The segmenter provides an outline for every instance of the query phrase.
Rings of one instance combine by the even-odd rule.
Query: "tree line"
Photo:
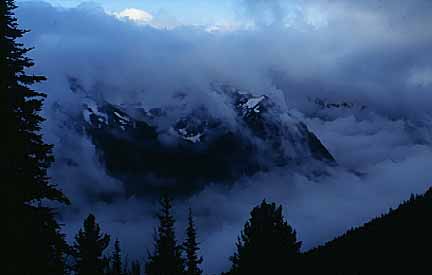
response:
[[[196,275],[203,274],[200,265],[203,259],[197,255],[199,250],[196,234],[195,226],[191,210],[189,210],[187,233],[187,237],[183,244],[178,244],[175,234],[175,220],[171,213],[172,204],[168,196],[163,196],[160,202],[161,208],[158,215],[159,223],[155,237],[153,253],[148,255],[148,259],[144,266],[144,270],[145,274],[173,274]],[[83,226],[75,237],[75,240],[70,252],[73,258],[70,266],[73,273],[79,275],[141,275],[141,263],[136,260],[129,265],[122,256],[119,239],[115,239],[112,255],[108,256],[104,255],[104,250],[108,247],[110,240],[110,235],[102,233],[94,215],[90,214],[84,221]]]
[[[245,225],[236,244],[237,250],[230,259],[232,263],[231,269],[226,274],[286,274],[281,271],[295,270],[299,255],[301,243],[296,240],[296,232],[283,219],[281,206],[277,207],[275,203],[268,203],[264,200],[260,205],[254,208],[251,213],[251,217]],[[186,240],[180,244],[177,240],[175,234],[175,219],[171,213],[172,203],[168,196],[163,196],[160,201],[160,210],[158,215],[159,223],[155,236],[153,253],[149,253],[147,261],[143,267],[144,274],[155,275],[171,275],[175,274],[194,275],[199,275],[203,273],[200,265],[204,260],[199,255],[199,245],[194,221],[191,209],[189,209],[188,222],[186,230]],[[111,256],[104,256],[103,252],[107,248],[110,241],[110,236],[101,233],[100,228],[95,219],[94,215],[90,214],[85,220],[82,228],[75,237],[75,241],[72,247],[73,262],[71,268],[74,274],[83,275],[141,275],[141,262],[133,261],[131,266],[124,264],[118,238],[114,244],[114,249]]]
[[[45,143],[40,132],[44,118],[39,114],[46,94],[31,89],[33,84],[46,80],[44,76],[30,75],[25,71],[35,64],[26,54],[31,50],[18,41],[27,31],[19,28],[14,12],[16,6],[13,0],[0,0],[0,107],[3,133],[0,137],[0,160],[2,197],[0,201],[0,208],[3,219],[0,228],[2,251],[0,274],[13,275],[138,275],[142,274],[157,275],[196,275],[203,274],[197,230],[191,208],[189,212],[185,240],[180,243],[175,235],[175,219],[172,213],[172,200],[167,196],[162,196],[158,216],[159,223],[155,233],[153,250],[149,252],[145,264],[135,260],[130,263],[124,256],[118,239],[114,240],[112,252],[109,256],[107,252],[112,237],[102,231],[93,214],[87,215],[71,246],[67,243],[56,218],[56,208],[48,206],[47,202],[69,205],[70,201],[56,185],[52,183],[47,174],[47,170],[53,162],[52,145]],[[248,274],[357,274],[421,273],[422,268],[428,269],[428,252],[432,241],[429,217],[432,210],[432,190],[421,196],[414,196],[394,210],[321,246],[304,253],[300,253],[301,243],[297,239],[296,232],[283,217],[281,206],[264,201],[253,209],[236,243],[235,253],[230,257],[231,266],[225,275]]]

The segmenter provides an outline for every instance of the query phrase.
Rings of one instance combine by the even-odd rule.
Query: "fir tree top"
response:
[[[189,207],[188,224],[186,231],[186,240],[184,243],[184,247],[186,254],[186,274],[191,275],[201,275],[202,271],[199,267],[203,260],[202,257],[198,257],[199,245],[197,241],[195,225],[193,220],[192,211]]]
[[[112,275],[122,275],[122,263],[121,254],[120,243],[118,239],[116,239],[114,245],[114,249],[111,260],[112,260],[112,266],[111,271]]]
[[[154,253],[148,257],[148,261],[145,266],[146,274],[151,275],[175,275],[184,274],[184,260],[182,256],[182,250],[181,246],[177,244],[174,227],[175,221],[171,213],[172,204],[171,199],[167,196],[163,196],[160,201],[161,209],[158,215],[159,220],[159,224],[155,238]]]
[[[288,274],[287,270],[292,269],[296,263],[295,256],[299,255],[301,243],[296,241],[296,233],[288,223],[283,218],[281,206],[277,207],[275,203],[268,204],[265,200],[251,211],[251,216],[245,225],[236,245],[237,250],[233,257],[231,257],[232,264],[231,274]]]
[[[110,236],[106,234],[101,234],[100,227],[97,223],[94,215],[91,214],[85,219],[83,229],[80,229],[78,233],[75,237],[74,247],[75,260],[76,258],[75,270],[77,275],[103,275],[107,265],[106,261],[103,257],[103,251],[109,246]]]

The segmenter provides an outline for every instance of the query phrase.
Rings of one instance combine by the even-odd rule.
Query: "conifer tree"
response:
[[[106,234],[101,234],[100,227],[97,223],[94,215],[90,214],[84,221],[83,229],[80,229],[78,233],[75,237],[74,248],[75,263],[74,268],[76,275],[103,275],[108,265],[107,259],[103,257],[103,252],[109,244],[110,236]]]
[[[154,253],[150,255],[146,264],[145,269],[146,274],[151,275],[180,275],[185,273],[184,260],[182,256],[182,248],[177,244],[174,227],[175,221],[171,213],[172,204],[170,198],[167,196],[163,196],[160,202],[161,206],[161,210],[158,216],[159,220],[159,224],[155,238]]]
[[[0,209],[5,212],[0,234],[5,237],[2,245],[5,252],[3,269],[6,274],[61,274],[65,273],[64,254],[67,246],[60,231],[60,227],[55,218],[55,210],[45,206],[40,202],[48,200],[69,204],[69,202],[62,192],[57,189],[55,185],[49,183],[47,170],[53,161],[52,146],[44,142],[40,132],[43,119],[39,114],[41,110],[45,94],[33,90],[30,86],[46,79],[42,76],[28,75],[25,71],[34,65],[33,61],[26,55],[31,49],[27,48],[21,43],[16,41],[28,31],[19,29],[18,23],[14,13],[16,6],[13,0],[1,0],[0,5],[0,116],[2,120],[2,133],[0,137],[0,162],[2,198],[0,202]]]
[[[131,271],[130,273],[129,264],[129,260],[128,255],[126,255],[124,260],[123,269],[123,273],[126,275],[130,275]]]
[[[131,268],[130,275],[141,275],[141,267],[139,261],[133,261],[131,264]]]
[[[191,209],[189,209],[188,222],[188,226],[186,230],[186,240],[184,243],[184,249],[186,253],[186,274],[191,275],[201,275],[202,271],[199,266],[203,261],[202,257],[199,257],[198,254],[199,249],[196,235],[196,231]]]
[[[245,225],[240,237],[236,245],[237,249],[236,253],[230,258],[232,262],[232,267],[229,274],[285,274],[296,273],[297,266],[297,261],[300,249],[301,243],[296,240],[296,233],[284,219],[282,215],[282,206],[276,207],[275,203],[268,203],[264,201],[252,210],[250,219]]]
[[[121,275],[123,274],[122,270],[122,266],[121,253],[120,244],[118,239],[116,239],[114,245],[114,250],[111,259],[112,263],[111,264],[111,274],[114,275]]]

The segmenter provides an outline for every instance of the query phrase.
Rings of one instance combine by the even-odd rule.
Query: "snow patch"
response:
[[[256,113],[260,113],[259,104],[267,97],[263,96],[259,96],[261,97],[252,98],[248,99],[248,100],[246,103],[242,104],[242,107],[245,109],[251,109]]]
[[[84,110],[83,111],[83,116],[85,121],[89,124],[91,124],[91,121],[90,117],[92,113],[92,112],[87,109],[86,109]]]
[[[128,122],[131,120],[127,117],[122,115],[115,111],[114,110],[114,115],[115,115],[120,119],[124,121]]]
[[[176,130],[181,134],[180,136],[185,140],[187,140],[193,143],[197,143],[201,141],[201,137],[204,135],[201,133],[199,133],[195,135],[191,136],[189,136],[187,131],[183,128],[179,129]]]
[[[192,136],[182,137],[186,140],[188,140],[192,142],[193,143],[197,143],[201,141],[201,138],[203,134],[199,133],[199,134]]]
[[[257,98],[252,98],[247,101],[247,102],[243,105],[250,109],[254,109],[259,103],[265,99],[265,98],[266,97],[262,96]]]
[[[91,116],[92,114],[97,116],[99,122],[106,124],[108,123],[108,115],[104,113],[99,111],[99,109],[94,101],[87,99],[84,104],[87,108],[87,109],[83,111],[83,115],[85,120],[90,124],[91,124]]]

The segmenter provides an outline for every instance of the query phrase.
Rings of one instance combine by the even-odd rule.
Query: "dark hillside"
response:
[[[402,204],[395,210],[390,209],[388,213],[374,219],[360,227],[352,229],[341,236],[329,242],[306,253],[304,259],[307,263],[306,267],[310,269],[308,273],[333,274],[430,274],[430,252],[432,241],[432,189],[429,189],[425,194],[416,196],[412,195],[410,199]]]

